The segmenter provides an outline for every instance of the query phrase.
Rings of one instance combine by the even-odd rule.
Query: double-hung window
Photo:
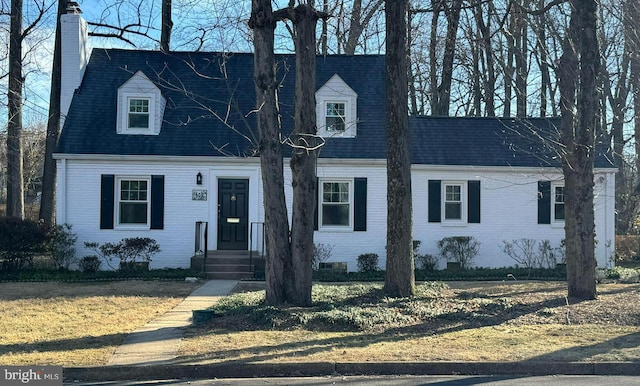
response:
[[[428,180],[428,223],[443,223],[443,225],[461,226],[464,224],[479,224],[481,220],[481,180],[455,181]]]
[[[138,178],[120,178],[118,184],[117,199],[118,201],[117,206],[118,214],[117,212],[118,225],[149,225],[150,192],[149,187],[150,183],[148,179]]]
[[[463,184],[459,183],[444,183],[444,221],[463,221]]]
[[[323,181],[321,184],[321,225],[327,227],[349,227],[351,224],[351,201],[350,182],[346,181]]]
[[[333,132],[343,132],[346,128],[346,102],[326,102],[326,130]]]
[[[128,129],[148,129],[149,127],[150,114],[149,103],[150,102],[148,98],[128,98]]]
[[[565,221],[565,199],[564,186],[554,186],[553,193],[553,217],[555,221]]]

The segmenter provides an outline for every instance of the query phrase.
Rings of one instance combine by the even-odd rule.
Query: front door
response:
[[[218,179],[218,229],[217,246],[218,250],[248,250],[248,204],[249,180],[245,179]]]

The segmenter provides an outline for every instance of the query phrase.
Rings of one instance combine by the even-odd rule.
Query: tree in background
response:
[[[24,199],[23,172],[23,157],[21,141],[22,125],[22,90],[23,86],[22,65],[22,43],[23,39],[22,22],[23,5],[22,0],[11,0],[10,38],[9,59],[8,100],[7,161],[7,216],[11,217],[24,218]]]
[[[26,38],[36,28],[47,11],[47,7],[44,2],[35,4],[36,13],[34,19],[27,27],[23,29],[23,0],[11,0],[8,63],[8,90],[7,95],[8,101],[7,142],[7,216],[11,217],[24,218],[24,187],[22,133],[23,129],[23,95],[22,91],[24,86],[23,65],[23,52],[22,45]]]
[[[162,0],[162,22],[161,29],[160,46],[160,50],[166,53],[170,53],[170,43],[172,30],[173,26],[172,15],[172,0]]]
[[[52,67],[51,84],[49,103],[49,113],[47,123],[45,152],[42,183],[42,192],[40,204],[39,218],[49,225],[55,224],[55,204],[56,196],[55,183],[57,171],[56,170],[56,163],[53,158],[53,154],[60,135],[61,129],[60,125],[61,121],[61,36],[60,17],[67,12],[67,0],[58,0],[58,5],[56,22],[54,50]]]

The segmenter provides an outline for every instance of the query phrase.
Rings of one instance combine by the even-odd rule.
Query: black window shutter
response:
[[[367,178],[355,178],[354,182],[354,231],[366,231],[367,225]]]
[[[100,210],[100,229],[114,229],[114,175],[101,175],[101,187]]]
[[[538,224],[551,224],[551,181],[538,181]]]
[[[428,222],[441,222],[441,180],[428,180]]]
[[[153,175],[151,181],[151,229],[164,229],[164,220],[164,175]]]
[[[480,206],[480,181],[474,180],[469,180],[467,186],[468,184],[468,223],[480,223],[480,213],[481,215]]]
[[[314,203],[315,201],[314,210],[314,230],[318,230],[319,228],[319,218],[318,220],[319,203],[318,198],[320,194],[319,189],[319,180],[320,179],[316,178],[316,193]]]

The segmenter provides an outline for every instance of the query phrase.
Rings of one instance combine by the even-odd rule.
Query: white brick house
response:
[[[264,220],[262,185],[253,112],[255,104],[251,54],[161,52],[94,48],[89,61],[86,48],[86,28],[79,14],[63,15],[63,106],[64,126],[55,157],[57,161],[57,223],[70,223],[78,236],[78,251],[82,257],[84,241],[114,242],[126,237],[150,237],[156,239],[163,251],[152,261],[152,267],[188,267],[195,248],[195,223],[208,223],[208,250],[257,250],[262,243],[259,227]],[[558,157],[543,139],[556,136],[555,119],[530,119],[411,117],[412,149],[413,239],[422,241],[421,253],[437,254],[436,241],[449,236],[473,236],[482,244],[474,265],[488,267],[513,266],[514,262],[500,250],[500,242],[524,238],[547,240],[557,247],[564,237],[563,180]],[[386,236],[386,170],[384,56],[330,56],[317,58],[317,106],[318,132],[327,139],[318,161],[317,243],[333,245],[332,261],[347,262],[349,271],[356,270],[356,258],[361,253],[377,252],[384,267]],[[595,173],[595,205],[598,267],[610,266],[614,250],[615,170],[602,153],[598,155]],[[279,97],[284,134],[292,129],[294,57],[279,56]],[[285,169],[287,203],[291,204],[290,170]]]

